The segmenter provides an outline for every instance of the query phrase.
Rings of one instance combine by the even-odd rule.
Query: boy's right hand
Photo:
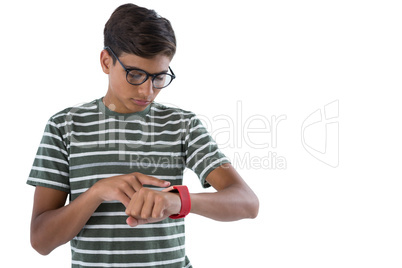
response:
[[[143,185],[149,185],[166,188],[170,186],[170,182],[158,179],[154,177],[135,172],[135,173],[126,174],[103,179],[98,181],[92,186],[92,190],[96,192],[100,202],[107,201],[112,201],[116,200],[121,202],[126,207],[128,206],[133,195],[143,187]]]

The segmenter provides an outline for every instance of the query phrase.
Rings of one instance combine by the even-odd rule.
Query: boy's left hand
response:
[[[133,227],[142,224],[157,222],[161,221],[173,214],[179,214],[181,207],[181,200],[179,194],[163,191],[158,191],[143,187],[133,195],[129,204],[126,208],[126,214],[129,216],[126,221],[129,226]]]

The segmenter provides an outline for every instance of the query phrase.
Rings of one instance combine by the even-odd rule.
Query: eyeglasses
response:
[[[164,72],[156,74],[151,74],[141,69],[135,68],[131,68],[129,69],[125,67],[116,55],[112,49],[108,46],[107,46],[103,49],[109,50],[121,65],[126,72],[126,78],[127,82],[133,85],[140,85],[144,83],[148,80],[149,77],[151,77],[153,87],[157,89],[161,89],[167,87],[176,77],[169,65],[169,70],[171,74]]]

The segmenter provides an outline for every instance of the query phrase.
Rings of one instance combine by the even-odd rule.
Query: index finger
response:
[[[158,179],[158,178],[147,175],[140,173],[136,172],[132,174],[138,179],[138,181],[143,185],[149,185],[153,186],[166,188],[166,187],[170,186],[170,182],[168,181]],[[134,189],[137,191],[140,189]]]

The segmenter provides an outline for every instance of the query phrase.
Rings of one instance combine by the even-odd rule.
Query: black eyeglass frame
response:
[[[117,60],[126,72],[126,80],[129,84],[134,85],[140,85],[144,83],[151,77],[153,87],[157,89],[161,89],[166,87],[170,85],[171,83],[176,77],[173,71],[170,66],[168,67],[171,74],[167,73],[168,72],[163,72],[155,74],[151,74],[147,72],[144,70],[137,68],[129,68],[131,69],[126,68],[122,62],[119,59],[112,49],[108,46],[107,46],[103,49],[110,51],[112,54]],[[130,71],[132,71],[135,70],[143,72],[146,76],[144,80],[140,83],[131,83],[128,78]],[[167,75],[171,77],[171,78],[170,82],[166,85],[162,87],[155,87],[154,82],[155,78],[159,75],[161,75],[162,74]]]

